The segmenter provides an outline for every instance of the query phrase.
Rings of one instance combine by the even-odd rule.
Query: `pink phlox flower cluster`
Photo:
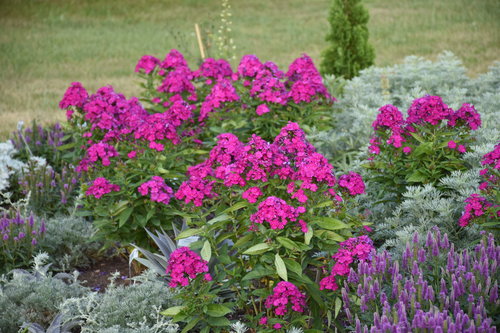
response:
[[[91,186],[86,190],[85,195],[87,196],[91,196],[91,195],[98,199],[102,197],[104,195],[113,191],[120,191],[120,187],[119,185],[111,184],[106,178],[102,177],[97,177],[93,182]]]
[[[376,130],[382,130],[387,128],[393,131],[398,131],[405,123],[402,112],[398,108],[392,105],[388,104],[379,108],[379,112],[376,119],[372,124],[372,127]]]
[[[329,94],[327,89],[324,85],[320,73],[316,68],[311,58],[305,54],[302,57],[295,59],[289,67],[286,77],[288,78],[286,85],[291,87],[287,97],[291,98],[296,104],[303,102],[309,103],[316,99],[324,98],[328,101],[334,101],[335,99]]]
[[[202,63],[197,71],[193,72],[194,77],[199,77],[210,78],[214,79],[218,81],[224,78],[230,78],[233,74],[233,70],[232,72],[231,66],[226,60],[222,59],[216,60],[212,58],[207,58]],[[212,80],[206,80],[210,82]]]
[[[477,130],[481,125],[481,119],[480,115],[476,110],[472,104],[464,103],[461,108],[456,111],[451,115],[447,125],[454,127],[459,123],[462,122],[468,126],[472,130]]]
[[[88,99],[89,97],[88,93],[85,89],[80,82],[73,82],[69,88],[66,91],[62,99],[59,104],[60,109],[66,109],[72,106],[76,107],[81,109]],[[71,119],[71,114],[69,114],[68,119]]]
[[[234,102],[240,100],[240,98],[230,80],[226,79],[220,79],[212,88],[210,93],[203,102],[200,109],[200,115],[198,120],[201,122],[207,118],[210,113],[224,106],[225,102],[226,103]]]
[[[196,206],[202,206],[204,198],[214,198],[217,194],[213,191],[213,187],[216,181],[206,179],[207,176],[212,175],[212,168],[205,162],[198,165],[189,167],[188,172],[189,179],[181,184],[175,195],[176,199],[183,200],[186,204],[192,202]]]
[[[370,145],[368,148],[369,152],[372,154],[376,155],[380,154],[380,142],[378,137],[377,136],[373,136],[370,140]],[[373,159],[372,157],[371,159]]]
[[[174,49],[172,49],[166,56],[162,63],[161,61],[160,67],[164,69],[175,69],[181,67],[188,67],[188,64],[183,55],[178,50]]]
[[[251,83],[250,96],[259,98],[261,101],[285,105],[287,102],[287,93],[285,85],[282,81],[284,77],[284,73],[278,69],[278,67],[273,62],[267,62],[261,65],[259,69],[256,73]]]
[[[453,114],[453,110],[443,103],[441,97],[437,96],[433,96],[427,95],[427,96],[414,100],[412,104],[408,110],[408,115],[407,122],[410,124],[414,123],[419,124],[426,122],[434,125],[438,125],[442,120],[446,120],[450,119]]]
[[[361,176],[357,173],[353,172],[349,172],[347,175],[343,175],[339,177],[339,186],[344,188],[348,190],[350,195],[354,196],[359,195],[365,193],[365,185]]]
[[[186,247],[180,247],[171,253],[168,262],[166,273],[170,275],[169,287],[173,288],[180,286],[184,287],[189,285],[190,279],[195,279],[200,274],[206,273],[209,271],[208,262],[202,259],[198,254]],[[204,274],[204,278],[207,282],[212,280],[210,274]]]
[[[173,190],[169,186],[165,184],[164,178],[157,176],[153,176],[151,180],[146,182],[139,186],[138,190],[141,195],[145,196],[149,193],[152,201],[162,203],[168,206],[170,200],[173,196]]]
[[[149,141],[149,142],[168,139],[174,144],[179,144],[181,140],[178,134],[178,129],[184,122],[192,117],[192,113],[193,107],[182,99],[181,95],[174,95],[170,100],[170,108],[163,113],[156,113],[148,115],[137,129],[134,135],[135,139],[143,139]]]
[[[259,197],[263,195],[262,190],[258,187],[251,187],[242,193],[242,198],[247,200],[248,202],[252,203],[256,203]]]
[[[320,281],[320,290],[328,289],[331,290],[337,290],[338,286],[335,280],[337,276],[347,276],[350,271],[350,265],[357,260],[360,262],[371,261],[371,257],[374,250],[373,241],[366,235],[351,238],[341,243],[338,251],[331,257],[336,261],[331,271],[331,275],[324,278]]]
[[[465,200],[466,205],[463,214],[459,220],[459,224],[461,227],[465,227],[469,225],[470,221],[479,216],[483,215],[488,208],[493,205],[487,201],[486,198],[474,193]]]
[[[186,92],[191,94],[195,94],[196,89],[194,85],[191,81],[193,79],[193,75],[191,71],[188,67],[179,67],[167,73],[161,84],[157,89],[158,92],[173,93],[182,93]]]
[[[153,56],[149,55],[145,55],[141,57],[141,58],[138,62],[135,68],[135,72],[141,72],[141,70],[146,74],[153,72],[156,67],[160,64],[160,60]]]
[[[270,112],[270,111],[269,107],[265,104],[260,104],[256,109],[256,114],[260,116],[266,113]]]
[[[90,146],[87,150],[86,154],[86,158],[82,159],[77,168],[77,171],[88,171],[89,166],[96,162],[100,159],[103,166],[109,166],[111,163],[110,158],[115,157],[119,155],[115,148],[111,145],[104,143],[100,142]]]
[[[137,98],[126,99],[124,95],[116,93],[110,85],[99,89],[96,93],[92,95],[87,103],[83,107],[85,114],[85,119],[92,123],[91,130],[99,129],[105,132],[104,140],[112,140],[131,133],[135,130],[138,125],[147,114],[140,104]]]
[[[494,150],[484,155],[482,160],[481,163],[483,165],[490,165],[496,170],[500,169],[500,143],[495,146]]]
[[[305,294],[301,293],[297,286],[296,286],[290,282],[284,281],[280,281],[273,289],[273,293],[266,298],[265,302],[265,306],[268,310],[274,308],[274,313],[278,316],[283,316],[287,314],[290,310],[301,313],[304,312],[306,305],[306,298]]]
[[[290,221],[296,221],[298,216],[306,211],[304,207],[299,207],[295,208],[289,205],[282,199],[272,196],[262,201],[258,206],[258,211],[250,216],[250,220],[254,223],[262,224],[265,222],[269,223],[271,229],[275,230],[278,229],[284,229],[285,225]]]
[[[234,134],[227,133],[219,135],[217,145],[210,151],[208,160],[199,165],[205,172],[200,176],[191,174],[182,188],[191,188],[191,183],[196,184],[195,188],[202,189],[208,186],[210,190],[207,194],[212,190],[213,182],[208,182],[209,177],[214,177],[220,180],[225,187],[240,186],[247,186],[248,182],[257,182],[265,183],[274,178],[291,181],[288,187],[288,193],[291,194],[291,198],[303,203],[308,200],[306,190],[316,192],[322,186],[331,187],[335,186],[337,182],[333,171],[333,167],[324,156],[316,152],[314,147],[306,140],[304,133],[296,123],[288,123],[271,144],[254,134],[245,146]],[[351,191],[361,192],[364,186],[360,177],[351,175]],[[182,198],[192,198],[182,193]],[[204,198],[203,194],[197,198]],[[249,195],[250,191],[244,195]]]
[[[280,132],[276,137],[273,143],[278,148],[280,152],[284,154],[294,158],[296,163],[300,163],[310,155],[315,152],[315,148],[305,139],[305,134],[302,130],[297,123],[290,122],[282,128]]]
[[[240,61],[237,71],[240,76],[250,78],[254,78],[260,70],[261,69],[263,65],[260,61],[259,58],[254,55],[244,55]]]

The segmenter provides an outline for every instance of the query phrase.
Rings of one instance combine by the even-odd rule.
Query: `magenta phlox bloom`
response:
[[[160,60],[153,56],[149,55],[145,55],[141,57],[141,58],[138,62],[135,68],[135,72],[141,72],[141,70],[146,74],[150,73],[160,64]]]
[[[293,284],[289,282],[285,281],[280,281],[273,289],[273,293],[266,298],[265,303],[265,307],[269,309],[274,309],[275,315],[279,316],[283,316],[287,314],[290,310],[301,313],[305,310],[306,304],[306,298],[305,294],[301,293],[299,289]]]
[[[224,78],[230,78],[233,74],[233,70],[232,72],[231,66],[226,60],[222,59],[216,60],[212,58],[207,58],[202,63],[197,71],[193,72],[194,77],[198,77],[211,78],[216,80],[220,80]]]
[[[477,130],[481,125],[481,119],[480,115],[476,110],[472,104],[464,103],[461,108],[454,112],[451,116],[449,122],[448,120],[448,125],[453,127],[462,122],[468,126],[472,130]]]
[[[188,67],[188,64],[183,55],[178,50],[174,49],[172,49],[166,56],[162,63],[161,61],[160,67],[167,70],[171,69],[175,69],[181,67]]]
[[[272,196],[262,201],[258,206],[257,212],[251,215],[250,219],[253,223],[262,224],[265,222],[269,223],[270,228],[274,230],[277,229],[282,229],[286,226],[289,221],[296,221],[298,216],[306,211],[304,207],[299,207],[295,208],[289,205],[282,199]]]
[[[365,193],[365,185],[363,181],[361,176],[357,173],[353,172],[349,172],[347,175],[343,175],[339,177],[339,186],[348,190],[349,194],[353,196],[359,195]]]
[[[91,186],[86,190],[85,195],[88,196],[93,196],[98,199],[100,198],[104,195],[109,193],[113,191],[117,191],[116,192],[120,191],[120,187],[119,185],[111,184],[106,178],[102,177],[97,177],[93,182]]]
[[[248,202],[252,203],[256,203],[259,197],[263,195],[262,190],[258,187],[250,187],[250,188],[243,192],[242,194],[242,198],[246,199]]]
[[[407,122],[411,124],[413,123],[420,124],[427,122],[433,125],[438,125],[442,120],[446,120],[451,119],[453,114],[453,110],[443,103],[441,97],[437,96],[433,96],[427,95],[427,96],[414,100],[412,104],[408,110],[408,115]]]
[[[165,184],[164,178],[157,176],[153,176],[150,181],[148,181],[139,186],[138,190],[140,194],[144,196],[150,194],[151,201],[162,203],[168,206],[170,200],[173,196],[173,190],[169,186]]]
[[[60,101],[59,106],[62,109],[66,109],[72,106],[79,108],[82,108],[84,104],[85,104],[89,97],[88,93],[85,89],[80,82],[73,82],[69,88],[66,91],[62,100]],[[72,117],[68,117],[69,120]]]
[[[482,165],[490,165],[496,170],[500,169],[500,144],[497,144],[494,149],[494,150],[488,153],[483,156],[483,160],[481,162]]]
[[[202,259],[198,254],[186,247],[181,247],[172,252],[169,258],[166,272],[170,277],[169,287],[173,288],[180,286],[185,287],[189,285],[190,280],[194,279],[199,275],[204,273],[204,280],[207,281],[212,281],[210,274],[205,274],[209,271],[208,262]]]
[[[235,88],[232,84],[230,80],[226,79],[220,79],[212,88],[210,93],[203,102],[200,109],[200,115],[199,120],[200,122],[206,119],[210,113],[224,106],[225,102],[226,103],[234,102],[240,100],[240,96],[237,93]]]
[[[466,205],[463,213],[459,221],[459,225],[462,227],[466,227],[475,217],[482,216],[488,208],[492,206],[486,199],[478,194],[474,193],[465,200]]]

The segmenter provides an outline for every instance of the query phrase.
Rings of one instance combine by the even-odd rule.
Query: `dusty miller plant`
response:
[[[101,332],[105,330],[112,332],[176,332],[177,326],[159,314],[161,308],[165,308],[175,304],[171,299],[172,295],[164,282],[158,280],[153,272],[147,271],[142,275],[133,279],[134,283],[128,287],[118,286],[112,283],[104,294],[93,292],[66,300],[60,307],[66,321],[77,320],[81,321],[81,332]],[[118,276],[112,276],[112,280]]]

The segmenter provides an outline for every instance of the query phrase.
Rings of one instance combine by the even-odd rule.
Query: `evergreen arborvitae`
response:
[[[368,42],[368,34],[367,24],[369,17],[368,11],[363,6],[360,0],[333,0],[333,4],[330,11],[329,20],[331,26],[331,30],[325,40],[330,43],[329,47],[324,51],[321,66],[321,70],[322,74],[333,74],[336,76],[341,76],[347,79],[357,76],[360,70],[372,65],[375,57],[373,48]]]

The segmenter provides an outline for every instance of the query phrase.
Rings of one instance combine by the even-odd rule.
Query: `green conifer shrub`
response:
[[[369,66],[373,65],[375,56],[373,47],[368,42],[369,34],[367,24],[369,17],[368,11],[364,8],[360,0],[334,0],[329,15],[329,21],[331,29],[325,40],[330,43],[329,47],[325,50],[322,56],[321,70],[322,74],[332,74],[350,79],[358,75],[359,71]]]

